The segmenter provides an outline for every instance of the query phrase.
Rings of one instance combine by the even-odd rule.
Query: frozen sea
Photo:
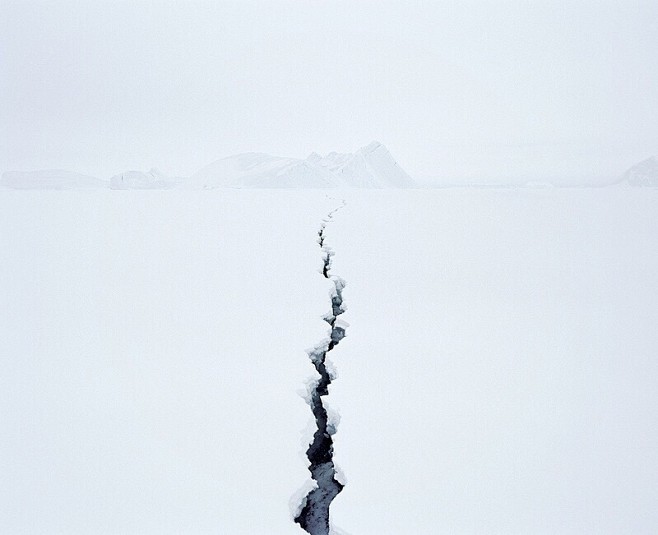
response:
[[[326,400],[341,418],[335,441],[335,459],[348,483],[331,508],[334,524],[350,535],[656,533],[658,521],[658,189],[597,188],[475,189],[348,191],[213,190],[209,191],[0,191],[0,534],[302,534],[290,515],[309,476],[304,451],[313,431],[311,412],[302,395],[314,371],[305,351],[327,336],[330,284],[321,275],[322,260],[316,239],[323,218],[344,199],[346,204],[327,226],[326,239],[335,252],[332,271],[346,280],[347,336],[330,355],[338,375]]]

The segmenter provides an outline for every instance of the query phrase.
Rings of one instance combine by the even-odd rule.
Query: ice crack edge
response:
[[[327,355],[346,335],[346,324],[338,319],[345,311],[342,292],[345,287],[345,280],[330,273],[334,251],[326,245],[325,227],[331,220],[336,212],[346,204],[344,200],[342,205],[330,212],[323,221],[318,236],[318,241],[323,257],[322,276],[331,281],[334,286],[331,295],[331,311],[323,318],[330,326],[330,339],[324,341],[308,352],[309,357],[320,377],[310,385],[308,401],[315,419],[316,429],[311,443],[306,453],[310,465],[309,470],[316,485],[303,499],[300,505],[300,511],[294,519],[309,535],[330,535],[329,509],[332,502],[345,486],[337,478],[337,470],[333,460],[333,441],[332,436],[336,431],[336,424],[331,421],[322,400],[329,392],[328,388],[335,377],[327,365]]]

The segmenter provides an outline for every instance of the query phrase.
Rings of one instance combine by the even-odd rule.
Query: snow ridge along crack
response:
[[[346,336],[345,328],[346,324],[339,322],[338,317],[345,312],[342,293],[346,282],[339,277],[330,274],[333,252],[326,244],[325,226],[332,220],[334,214],[346,205],[344,200],[342,205],[331,211],[323,221],[318,236],[318,242],[323,255],[322,275],[335,284],[331,296],[331,311],[324,318],[331,328],[329,341],[324,341],[308,352],[309,357],[320,377],[310,386],[308,401],[315,419],[317,429],[314,434],[313,439],[306,453],[310,463],[309,470],[316,485],[302,500],[300,513],[294,519],[305,531],[312,535],[330,535],[329,509],[332,502],[345,486],[336,478],[337,473],[333,458],[333,441],[332,436],[336,431],[335,425],[329,421],[328,414],[321,397],[328,395],[328,388],[334,377],[327,367],[326,362],[328,353]]]

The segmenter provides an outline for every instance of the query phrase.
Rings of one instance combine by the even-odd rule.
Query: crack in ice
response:
[[[309,357],[320,377],[310,388],[309,404],[315,419],[317,429],[306,453],[310,463],[309,470],[317,486],[305,496],[300,505],[301,509],[295,520],[305,531],[312,535],[330,535],[329,509],[332,502],[345,486],[336,478],[337,473],[333,458],[333,442],[332,435],[336,432],[335,425],[330,423],[327,411],[322,401],[322,396],[328,395],[328,388],[334,378],[327,368],[327,355],[346,335],[345,324],[341,324],[337,317],[345,312],[342,293],[346,282],[339,277],[330,274],[333,251],[325,245],[325,233],[326,225],[337,211],[345,205],[345,200],[342,205],[330,212],[320,227],[318,242],[323,253],[323,262],[322,275],[335,284],[331,297],[331,311],[323,318],[331,327],[330,339],[321,343],[308,353]]]

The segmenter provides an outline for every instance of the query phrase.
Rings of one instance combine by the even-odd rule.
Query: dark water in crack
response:
[[[332,438],[335,428],[329,424],[327,412],[322,401],[322,396],[328,395],[328,388],[333,380],[325,364],[328,353],[346,336],[345,328],[337,324],[338,316],[344,313],[342,292],[346,283],[339,277],[330,275],[333,251],[325,246],[325,221],[318,234],[318,242],[323,253],[324,260],[322,274],[327,279],[334,283],[334,290],[331,297],[331,312],[324,318],[331,328],[330,341],[319,346],[309,352],[309,357],[320,377],[314,385],[309,401],[315,420],[317,429],[306,453],[310,463],[309,470],[318,487],[308,493],[302,502],[303,506],[295,521],[307,532],[312,535],[329,535],[330,530],[329,515],[330,506],[335,497],[342,491],[344,485],[336,479],[336,471],[333,459],[333,442]],[[330,220],[338,209],[327,215]]]

